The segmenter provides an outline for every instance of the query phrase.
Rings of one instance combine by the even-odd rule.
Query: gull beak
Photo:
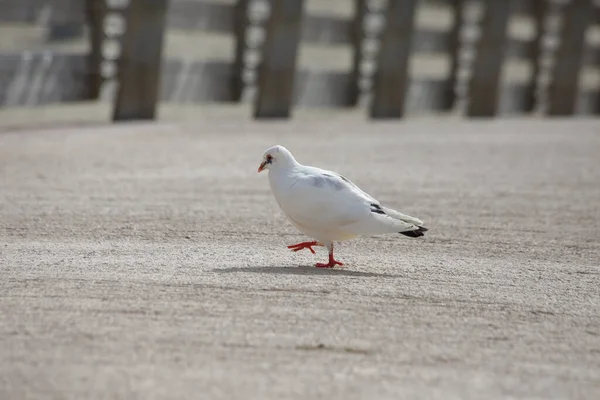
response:
[[[262,172],[264,169],[267,163],[266,161],[263,161],[258,168],[258,173]]]

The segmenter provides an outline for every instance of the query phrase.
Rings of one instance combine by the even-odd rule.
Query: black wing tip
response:
[[[385,211],[383,210],[379,204],[375,203],[371,203],[370,205],[371,209],[371,212],[374,213],[385,215],[386,215]]]
[[[412,231],[399,232],[399,233],[408,237],[412,237],[415,238],[424,236],[424,233],[428,231],[428,229],[424,227],[420,227],[416,230]]]

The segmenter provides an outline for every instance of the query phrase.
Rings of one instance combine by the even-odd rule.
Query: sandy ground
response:
[[[596,399],[600,397],[600,127],[599,120],[507,120],[471,122],[442,119],[370,124],[357,117],[324,114],[322,118],[298,118],[286,123],[256,123],[246,118],[220,117],[175,123],[108,125],[74,128],[3,130],[0,137],[0,399],[156,399],[160,398],[261,399],[387,399],[410,398],[437,399]],[[290,147],[300,161],[340,171],[387,204],[424,219],[431,231],[420,240],[394,235],[359,239],[339,245],[337,255],[347,266],[333,270],[318,270],[311,266],[326,254],[290,253],[285,246],[305,239],[286,222],[271,196],[266,176],[255,173],[263,150],[276,142]]]

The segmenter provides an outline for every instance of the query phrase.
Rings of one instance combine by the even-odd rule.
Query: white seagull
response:
[[[317,263],[315,267],[331,268],[342,263],[334,259],[333,250],[334,242],[348,240],[361,235],[373,235],[389,233],[399,233],[414,238],[422,236],[428,230],[419,219],[382,206],[378,201],[363,191],[349,180],[338,173],[300,164],[284,146],[276,145],[265,151],[258,172],[268,169],[270,186],[276,200],[283,212],[296,228],[306,235],[317,240],[287,246],[295,252],[307,248],[314,254],[313,246],[325,246],[329,252],[329,263]]]

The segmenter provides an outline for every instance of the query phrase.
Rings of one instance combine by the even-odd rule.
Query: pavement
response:
[[[2,128],[0,137],[0,399],[399,399],[599,399],[600,393],[600,123],[598,119],[508,119],[469,121],[446,117],[370,123],[359,117],[327,112],[313,118],[298,116],[287,122],[256,122],[246,117],[224,116],[142,124]],[[424,238],[412,239],[398,234],[363,238],[336,245],[337,257],[347,265],[329,271],[311,267],[326,258],[325,251],[292,253],[284,246],[306,240],[284,219],[269,191],[267,175],[255,173],[263,150],[276,143],[289,147],[301,162],[339,171],[389,206],[423,219],[430,230]]]

